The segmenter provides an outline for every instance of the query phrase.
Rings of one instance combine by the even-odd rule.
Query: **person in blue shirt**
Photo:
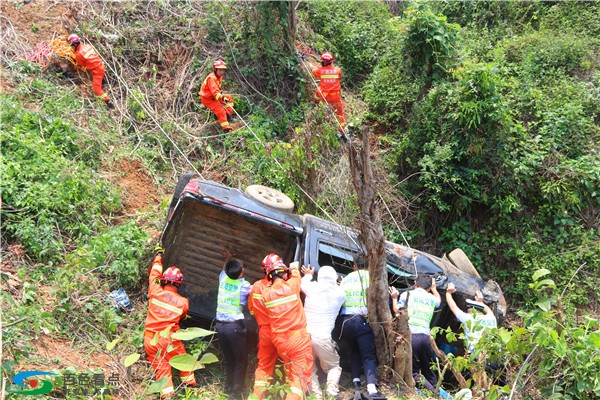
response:
[[[242,392],[245,388],[245,381],[247,366],[247,356],[248,352],[247,345],[246,328],[244,322],[244,315],[242,309],[247,303],[251,285],[243,278],[244,270],[243,262],[226,254],[226,259],[223,269],[220,273],[215,326],[216,335],[225,359],[226,373],[226,383],[225,392],[232,398],[240,398]]]

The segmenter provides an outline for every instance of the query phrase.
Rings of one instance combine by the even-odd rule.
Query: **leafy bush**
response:
[[[3,231],[14,240],[21,241],[30,253],[42,261],[59,260],[67,245],[80,238],[87,236],[99,226],[102,214],[116,212],[120,206],[119,198],[110,190],[109,184],[75,159],[78,154],[77,138],[73,126],[61,119],[25,110],[23,106],[8,96],[3,96],[7,112],[2,114],[1,146],[4,154],[0,184],[3,188]]]
[[[144,258],[147,254],[146,245],[149,235],[145,230],[137,226],[135,222],[131,221],[127,224],[110,227],[95,235],[69,255],[66,260],[68,268],[83,274],[95,271],[102,280],[106,282],[111,290],[122,288],[128,290],[138,288],[142,274],[144,262]]]
[[[388,22],[391,16],[384,2],[356,1],[333,2],[311,1],[306,6],[307,18],[315,32],[320,35],[318,40],[314,45],[318,52],[329,51],[333,53],[344,72],[343,81],[346,86],[351,86],[355,83],[364,80],[377,64],[390,45],[388,34]]]

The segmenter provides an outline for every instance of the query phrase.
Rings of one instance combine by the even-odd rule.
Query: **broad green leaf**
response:
[[[171,338],[181,340],[192,340],[197,338],[209,336],[215,333],[215,332],[208,330],[195,327],[184,329],[174,332]]]
[[[499,334],[502,341],[506,346],[513,336],[511,332],[503,332]]]
[[[556,340],[555,345],[555,349],[554,351],[556,355],[560,358],[562,358],[566,355],[567,351],[567,344],[565,340],[561,338],[560,338]]]
[[[589,341],[592,345],[593,346],[597,348],[600,348],[600,331],[590,333],[588,339]]]
[[[540,300],[536,302],[536,306],[537,306],[544,311],[547,312],[550,310],[551,306],[550,300],[546,298],[544,299],[540,299]]]
[[[537,269],[539,270],[535,271],[532,277],[533,281],[537,281],[539,278],[547,275],[551,273],[550,272],[548,269],[543,268],[541,269]]]
[[[203,354],[199,361],[200,363],[205,364],[210,364],[216,362],[218,362],[218,358],[212,353],[207,353]]]
[[[173,367],[181,371],[193,371],[199,369],[204,368],[203,364],[202,364],[192,356],[189,354],[181,354],[173,357],[169,360],[169,364]]]
[[[156,333],[155,334],[151,340],[150,343],[151,345],[156,346],[158,343],[159,339],[159,335],[160,334]]]
[[[154,382],[148,387],[147,392],[148,393],[159,393],[167,386],[168,382],[167,378],[166,377],[158,380]]]
[[[124,366],[127,367],[131,366],[132,365],[137,361],[140,359],[140,354],[135,353],[126,357],[124,361]]]
[[[160,332],[160,336],[164,338],[165,338],[169,337],[171,328],[169,327],[166,328]]]
[[[107,343],[106,347],[107,351],[109,351],[113,349],[120,340],[119,338],[118,338],[114,340],[108,343]]]

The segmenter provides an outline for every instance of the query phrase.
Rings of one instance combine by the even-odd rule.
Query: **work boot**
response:
[[[113,103],[109,100],[106,100],[105,102],[108,109],[113,109],[115,108]]]
[[[223,133],[227,133],[232,132],[232,128],[228,127],[227,128],[223,128]]]

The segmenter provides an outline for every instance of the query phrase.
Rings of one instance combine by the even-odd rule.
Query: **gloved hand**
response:
[[[157,244],[154,249],[154,251],[156,255],[160,255],[164,254],[165,251],[163,247],[159,244]]]
[[[223,96],[223,100],[225,104],[225,105],[233,107],[233,99],[231,95],[227,94],[226,94],[224,95]]]

